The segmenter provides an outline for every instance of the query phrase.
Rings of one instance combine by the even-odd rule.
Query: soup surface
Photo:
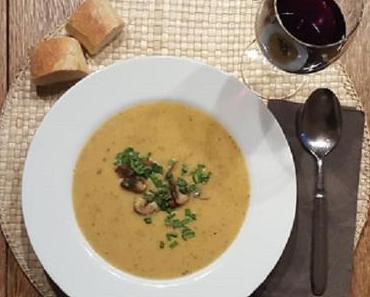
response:
[[[235,141],[221,125],[208,115],[193,108],[180,104],[163,101],[133,107],[114,116],[95,132],[81,152],[74,174],[73,193],[74,209],[81,231],[98,254],[114,266],[124,271],[138,276],[155,279],[175,278],[194,272],[210,264],[226,250],[235,238],[243,222],[247,210],[249,198],[249,183],[245,161]],[[202,199],[191,198],[186,205],[174,210],[181,217],[186,207],[198,216],[191,226],[196,236],[190,240],[179,240],[175,248],[163,248],[163,243],[167,244],[165,234],[171,231],[164,223],[167,212],[157,212],[151,216],[151,223],[145,223],[142,217],[133,210],[133,202],[139,194],[123,190],[120,186],[119,179],[115,172],[114,161],[117,154],[127,147],[132,147],[143,153],[151,153],[154,160],[160,164],[166,164],[170,158],[188,165],[205,164],[212,173],[208,183],[202,188]]]

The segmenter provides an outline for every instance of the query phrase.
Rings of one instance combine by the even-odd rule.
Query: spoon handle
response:
[[[312,292],[317,296],[321,296],[325,292],[327,280],[327,200],[325,196],[325,193],[320,191],[315,195],[314,204],[313,219],[312,242],[311,272],[311,282]]]

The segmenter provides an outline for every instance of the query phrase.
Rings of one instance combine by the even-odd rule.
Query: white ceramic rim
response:
[[[48,113],[36,133],[29,149],[23,175],[22,194],[23,213],[28,234],[36,254],[51,278],[71,297],[117,297],[123,294],[132,297],[222,296],[244,297],[252,293],[264,280],[276,264],[288,240],[294,221],[296,206],[296,182],[294,162],[286,139],[278,123],[263,102],[233,76],[196,61],[171,57],[142,57],[119,62],[93,74],[78,83],[64,94]],[[250,175],[251,198],[247,216],[235,241],[219,259],[199,272],[173,280],[149,280],[130,275],[113,267],[96,254],[87,242],[78,227],[74,214],[71,196],[73,169],[79,153],[93,131],[114,114],[134,104],[160,99],[175,100],[194,106],[214,116],[233,136],[239,145],[246,159]]]

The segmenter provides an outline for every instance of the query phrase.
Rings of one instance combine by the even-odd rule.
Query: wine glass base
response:
[[[267,59],[262,53],[256,41],[253,41],[246,50],[243,55],[241,69],[242,77],[245,84],[258,96],[265,99],[285,99],[294,96],[302,87],[306,81],[306,76],[302,75],[288,73],[279,69],[272,64]]]

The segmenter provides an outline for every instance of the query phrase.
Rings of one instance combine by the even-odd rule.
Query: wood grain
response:
[[[9,56],[8,66],[9,72],[9,82],[12,82],[24,63],[30,48],[35,44],[44,36],[63,22],[80,1],[76,0],[66,0],[62,1],[58,0],[10,0],[8,9],[9,13],[9,50],[8,48]],[[9,248],[8,254],[7,275],[7,293],[6,297],[35,297],[39,295],[22,272]]]
[[[0,49],[0,111],[3,102],[5,98],[7,90],[7,83],[8,85],[7,76],[7,36],[7,20],[8,22],[7,15],[7,1],[5,0],[0,0],[0,44],[2,45]]]
[[[59,26],[64,23],[66,18],[70,15],[73,10],[82,0],[9,0],[9,11],[9,72],[10,82],[13,80],[16,74],[21,68],[24,63],[30,48],[38,41],[48,33],[55,30]]]
[[[358,247],[355,252],[354,259],[354,267],[352,285],[352,297],[366,297],[370,296],[370,226],[368,223],[365,229]]]
[[[8,64],[10,83],[25,61],[29,48],[47,33],[61,23],[82,0],[0,0],[0,44],[6,44],[6,3],[9,2],[9,38],[9,64],[6,63],[6,47],[2,46],[0,50],[0,104],[4,96],[7,84],[6,75]],[[344,64],[353,81],[369,115],[370,111],[370,39],[370,2],[367,0],[364,20],[355,40],[349,50],[341,60]],[[7,260],[6,245],[0,234],[0,297],[33,297],[38,295],[20,270],[13,256],[9,251]],[[365,297],[370,296],[370,224],[367,224],[357,249],[354,254],[354,265],[352,297]],[[7,264],[7,283],[4,282],[4,268]]]
[[[354,83],[358,93],[361,98],[368,116],[368,124],[370,128],[370,58],[370,41],[368,37],[370,34],[370,2],[367,0],[364,15],[365,17],[353,42],[348,50],[342,59],[342,61],[347,71]],[[357,248],[354,254],[353,270],[352,293],[352,297],[365,297],[370,296],[370,224],[367,223]]]
[[[7,291],[7,246],[5,238],[4,238],[2,233],[0,230],[0,297],[6,297]]]
[[[40,295],[37,291],[31,284],[23,272],[20,268],[12,253],[11,253],[9,248],[8,254],[8,258],[7,273],[8,276],[7,281],[7,293],[6,297],[40,297]]]
[[[7,53],[7,1],[1,0],[0,3],[0,44],[4,45],[0,47],[0,110],[5,98],[7,90]],[[8,249],[6,241],[1,231],[0,232],[0,297],[6,297],[7,283],[7,249]]]

